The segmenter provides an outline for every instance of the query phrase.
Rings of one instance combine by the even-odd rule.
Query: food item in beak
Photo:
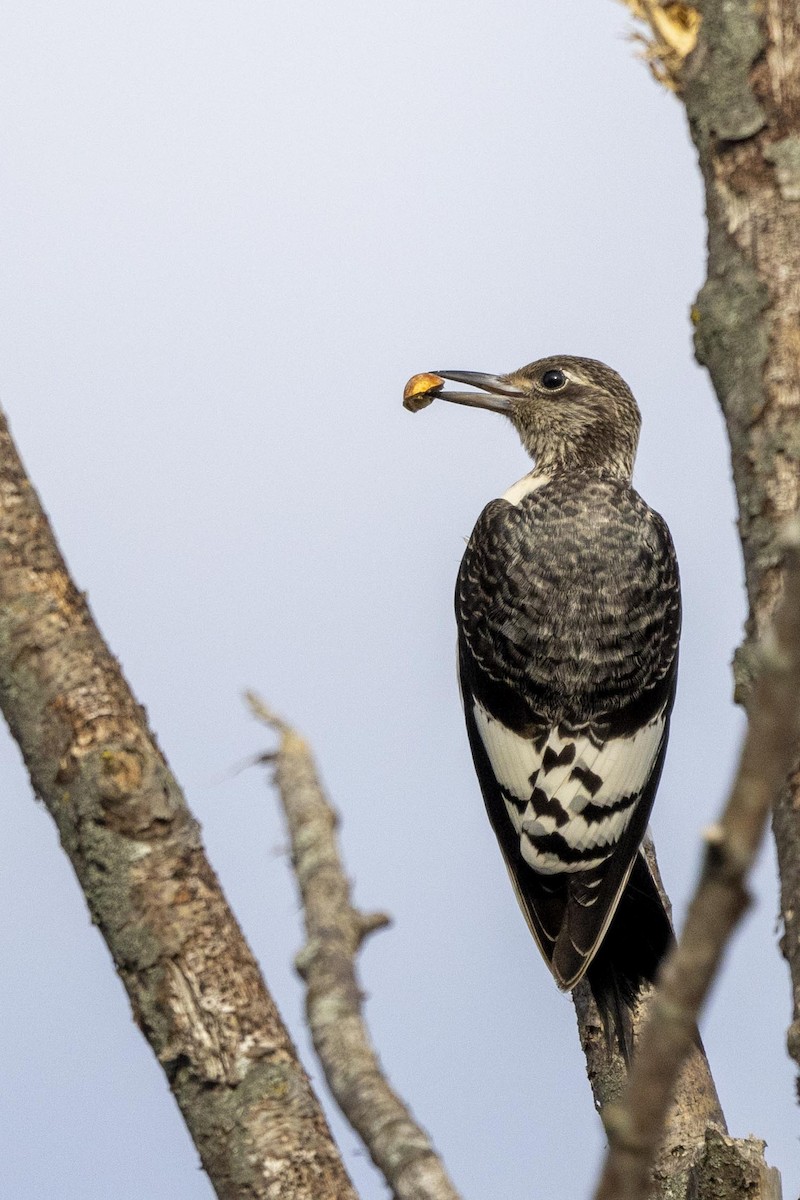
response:
[[[403,394],[403,407],[412,412],[417,412],[431,404],[439,391],[443,388],[445,380],[436,374],[428,373],[420,373],[411,377],[405,386]]]

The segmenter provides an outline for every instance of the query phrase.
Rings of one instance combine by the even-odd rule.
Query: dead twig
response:
[[[386,1080],[362,1015],[362,995],[354,960],[366,936],[390,923],[385,913],[362,913],[351,905],[350,890],[336,840],[337,816],[323,793],[309,747],[299,734],[270,710],[253,692],[246,695],[253,715],[280,735],[280,744],[275,759],[275,775],[289,831],[293,865],[302,900],[308,942],[296,957],[296,966],[305,983],[308,1026],[328,1083],[347,1120],[361,1137],[397,1200],[459,1200],[430,1139]]]

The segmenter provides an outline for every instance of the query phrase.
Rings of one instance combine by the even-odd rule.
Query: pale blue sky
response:
[[[701,828],[712,820],[731,775],[741,717],[732,707],[729,665],[744,608],[727,455],[714,397],[692,358],[688,309],[704,274],[701,184],[679,104],[654,84],[626,38],[626,12],[610,0],[479,4],[270,2],[30,0],[5,7],[1,55],[0,397],[77,580],[143,704],[203,826],[208,851],[316,1082],[292,960],[302,935],[277,806],[258,771],[222,778],[269,739],[245,714],[239,692],[252,685],[311,738],[342,822],[342,843],[361,906],[390,910],[396,925],[370,942],[362,958],[368,1017],[389,1075],[433,1136],[466,1200],[546,1200],[587,1195],[603,1144],[580,1057],[570,1001],[557,992],[519,916],[474,780],[455,684],[452,590],[463,543],[483,505],[527,469],[512,429],[491,414],[438,405],[413,418],[400,407],[404,379],[426,368],[504,370],[556,351],[604,358],[629,380],[644,413],[636,486],[670,523],[681,561],[685,607],[682,671],[670,752],[653,819],[663,870],[680,917],[695,877]],[[160,1073],[139,1033],[46,813],[32,798],[14,746],[4,737],[0,751],[5,817],[2,843],[0,1194],[19,1200],[207,1200],[211,1192]],[[790,986],[774,941],[777,906],[771,853],[758,870],[756,903],[730,953],[702,1029],[732,1132],[766,1137],[789,1198],[800,1184],[792,1073],[784,1049]],[[363,1200],[386,1195],[354,1137],[334,1115],[333,1125]]]

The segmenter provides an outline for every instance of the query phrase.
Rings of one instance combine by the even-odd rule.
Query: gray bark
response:
[[[24,758],[34,789],[53,816],[96,925],[105,938],[139,1026],[160,1063],[218,1196],[223,1200],[356,1200],[320,1107],[253,958],[204,853],[197,825],[136,701],[94,623],[83,595],[75,588],[0,413],[0,705]]]
[[[708,221],[708,275],[695,305],[697,358],[709,369],[729,433],[749,606],[746,638],[735,661],[736,696],[745,702],[753,681],[753,646],[773,615],[783,584],[777,533],[783,521],[800,509],[800,133],[800,10],[794,0],[769,0],[758,6],[743,0],[703,0],[699,41],[682,71],[682,92],[705,183]],[[788,1036],[788,1049],[800,1067],[800,778],[796,752],[794,769],[773,810],[773,825],[779,860],[784,935],[781,946],[791,970],[794,1018]]]
[[[800,519],[794,519],[784,531],[785,591],[774,619],[762,637],[757,657],[758,671],[750,697],[748,728],[733,788],[718,825],[707,832],[704,867],[680,939],[660,971],[657,989],[651,998],[628,1082],[619,1102],[610,1107],[606,1120],[610,1145],[595,1200],[645,1200],[651,1191],[651,1172],[680,1073],[697,1049],[694,1044],[699,1013],[730,937],[748,904],[747,880],[767,824],[772,803],[785,780],[800,734]],[[690,1197],[698,1179],[709,1175],[708,1153],[723,1146],[732,1169],[731,1180],[748,1178],[759,1168],[747,1191],[716,1192],[717,1196],[762,1198],[774,1194],[779,1185],[776,1173],[764,1166],[763,1147],[750,1138],[745,1144],[713,1136],[710,1129],[702,1147],[674,1172],[664,1169],[663,1145],[656,1179],[659,1195]],[[738,1155],[741,1163],[738,1175],[733,1171]]]
[[[337,816],[323,792],[311,751],[302,737],[277,717],[255,695],[248,696],[254,715],[278,732],[280,740],[274,759],[276,779],[290,839],[292,863],[302,902],[307,939],[295,962],[306,987],[306,1014],[314,1045],[332,1092],[347,1120],[361,1137],[396,1200],[460,1200],[431,1141],[386,1078],[370,1038],[362,1010],[362,993],[356,971],[356,958],[366,936],[389,923],[384,913],[364,914],[354,908],[336,837]]]

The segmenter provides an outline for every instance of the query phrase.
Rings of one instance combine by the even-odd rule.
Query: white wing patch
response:
[[[520,801],[528,802],[532,791],[531,776],[540,769],[542,756],[535,748],[531,741],[516,734],[490,715],[478,702],[474,700],[473,707],[476,724],[498,783]],[[513,808],[510,813],[516,828],[520,829],[520,813]]]
[[[598,746],[586,735],[563,735],[554,727],[538,750],[531,740],[513,732],[492,716],[476,701],[473,709],[478,731],[500,788],[510,820],[519,836],[522,857],[536,870],[546,874],[584,871],[600,864],[609,856],[627,828],[640,794],[648,780],[664,735],[664,712],[630,736],[613,738]]]

